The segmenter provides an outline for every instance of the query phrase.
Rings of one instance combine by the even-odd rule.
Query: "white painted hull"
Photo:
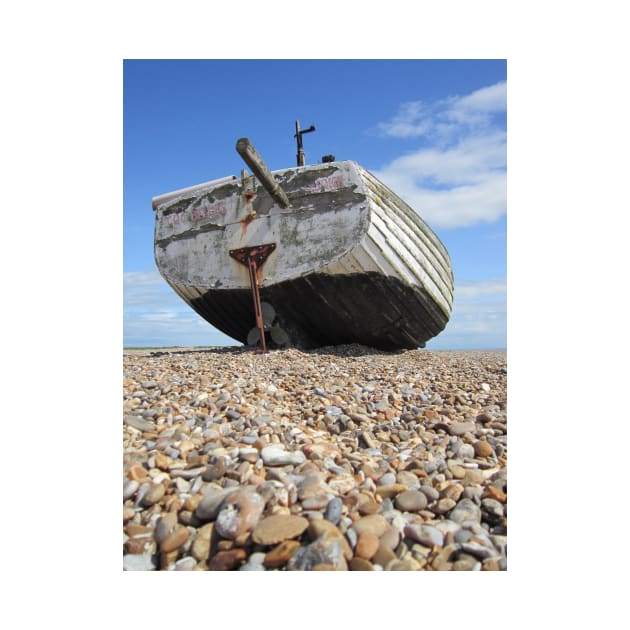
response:
[[[287,194],[291,205],[282,209],[253,176],[243,179],[229,178],[156,197],[155,259],[162,276],[187,303],[213,325],[243,343],[254,322],[248,269],[229,255],[235,249],[273,243],[276,248],[258,272],[262,299],[271,303],[292,344],[302,347],[356,342],[383,348],[418,347],[443,330],[450,316],[453,299],[453,276],[449,256],[439,239],[409,206],[355,162],[346,161],[298,167],[272,173],[274,178]]]

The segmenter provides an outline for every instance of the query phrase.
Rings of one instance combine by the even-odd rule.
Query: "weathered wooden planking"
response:
[[[453,301],[453,277],[449,256],[437,237],[409,206],[354,161],[342,161],[276,171],[272,175],[286,195],[289,205],[270,195],[254,178],[226,178],[155,198],[155,257],[159,270],[170,285],[198,313],[220,330],[244,343],[252,324],[252,304],[248,271],[228,254],[231,250],[271,243],[277,246],[258,273],[262,298],[274,305],[279,321],[295,346],[310,347],[332,343],[358,342],[377,347],[417,347],[442,331],[449,319]]]

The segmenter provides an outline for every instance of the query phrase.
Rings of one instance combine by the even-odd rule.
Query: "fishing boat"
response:
[[[316,128],[301,129],[296,120],[297,166],[271,172],[249,139],[241,137],[235,147],[252,173],[243,170],[240,177],[225,177],[154,197],[152,203],[155,214],[155,263],[167,283],[196,312],[218,330],[240,342],[266,351],[268,346],[291,346],[303,349],[342,344],[356,343],[384,350],[420,348],[444,329],[452,311],[454,280],[449,254],[436,235],[411,207],[357,162],[325,156],[320,164],[305,164],[301,136]]]

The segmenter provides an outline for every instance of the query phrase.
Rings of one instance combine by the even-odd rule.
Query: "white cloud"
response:
[[[507,86],[506,82],[500,82],[492,86],[482,88],[464,97],[452,99],[451,107],[445,112],[445,116],[455,121],[459,124],[463,124],[473,126],[485,125],[489,124],[490,120],[489,114],[506,111],[507,93]]]
[[[424,218],[432,226],[446,228],[464,227],[483,222],[493,222],[505,213],[507,205],[506,166],[506,133],[497,132],[484,137],[465,138],[458,145],[442,150],[437,148],[423,149],[396,159],[381,169],[373,171],[374,175],[391,188]]]
[[[456,290],[457,297],[465,299],[476,298],[483,296],[505,295],[507,289],[506,282],[502,280],[487,280],[489,281],[484,281],[469,283],[461,283],[457,285]]]
[[[149,272],[128,272],[124,273],[123,281],[125,288],[129,287],[131,288],[139,286],[152,286],[164,284],[164,281],[161,275],[156,271],[151,271]]]
[[[420,101],[402,104],[399,112],[391,121],[377,125],[382,133],[391,137],[406,138],[423,136],[432,143],[393,160],[373,173],[394,190],[431,225],[438,228],[467,227],[478,223],[495,221],[506,212],[507,202],[506,180],[507,154],[507,136],[505,130],[492,122],[492,113],[505,111],[506,99],[506,82],[501,82],[462,97],[453,97],[428,106]]]
[[[129,272],[124,274],[124,346],[210,346],[241,345],[237,341],[228,337],[213,327],[190,308],[168,285],[157,271]]]
[[[456,285],[452,316],[445,330],[437,337],[426,344],[428,349],[443,349],[505,348],[507,344],[507,317],[506,284],[504,280],[488,280],[477,282],[461,283]]]
[[[432,124],[430,120],[427,116],[427,111],[421,101],[402,103],[397,115],[395,115],[391,122],[381,123],[377,124],[377,129],[384,135],[401,138],[420,136],[427,134],[432,128]]]
[[[465,96],[456,96],[429,103],[420,100],[402,103],[397,114],[390,121],[378,123],[375,130],[382,135],[400,138],[427,136],[443,140],[448,139],[453,132],[461,132],[463,128],[478,128],[490,125],[492,114],[506,111],[507,93],[507,83],[503,81],[496,84],[479,89]]]
[[[166,283],[160,274],[156,271],[148,271],[144,272],[125,272],[123,278],[124,304],[126,309],[139,309],[142,313],[148,310],[157,311],[166,308],[172,308],[178,306],[181,300]]]

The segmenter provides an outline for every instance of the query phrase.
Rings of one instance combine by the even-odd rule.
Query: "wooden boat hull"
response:
[[[449,256],[439,239],[406,203],[355,162],[346,161],[292,168],[272,173],[274,178],[287,194],[290,205],[284,209],[253,177],[225,179],[154,198],[156,214],[155,257],[159,271],[175,292],[209,323],[231,337],[245,344],[255,321],[248,269],[229,254],[243,247],[272,244],[275,248],[258,272],[261,299],[274,307],[278,324],[287,334],[291,345],[304,349],[344,343],[358,343],[387,350],[421,347],[445,328],[451,314],[453,295],[453,276]]]

